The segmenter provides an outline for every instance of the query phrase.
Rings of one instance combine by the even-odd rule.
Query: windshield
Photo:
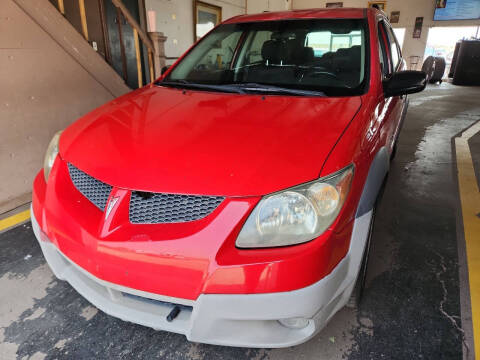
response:
[[[195,85],[201,89],[211,89],[212,84],[215,91],[221,91],[223,85],[226,91],[232,92],[234,88],[255,92],[267,91],[280,92],[282,88],[305,90],[298,95],[307,95],[314,91],[321,92],[322,96],[338,96],[355,95],[363,93],[366,77],[366,21],[359,19],[310,19],[308,20],[287,20],[231,24],[221,25],[199,42],[177,65],[160,85]]]

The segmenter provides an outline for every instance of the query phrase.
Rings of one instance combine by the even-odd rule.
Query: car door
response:
[[[388,79],[394,72],[401,71],[403,64],[396,41],[390,27],[382,17],[378,22],[378,30],[379,52],[382,74],[382,80]],[[405,96],[394,96],[396,97],[383,98],[380,105],[383,125],[382,137],[385,139],[385,145],[391,154],[399,128],[403,110],[405,103]]]

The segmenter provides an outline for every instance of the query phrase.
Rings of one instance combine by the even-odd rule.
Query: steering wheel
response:
[[[302,73],[302,75],[300,79],[300,83],[304,78],[307,74],[312,77],[321,76],[326,76],[334,78],[335,80],[339,80],[338,76],[334,73],[329,71],[322,70],[318,70],[315,68],[310,68],[312,69],[307,69],[306,71]]]

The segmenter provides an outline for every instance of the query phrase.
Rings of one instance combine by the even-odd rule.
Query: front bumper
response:
[[[312,285],[298,290],[283,292],[256,294],[202,294],[195,300],[191,300],[158,295],[115,284],[99,279],[74,263],[61,253],[40,228],[32,210],[32,227],[48,263],[57,277],[68,282],[83,296],[98,308],[108,314],[121,319],[153,328],[184,334],[189,341],[221,345],[270,348],[292,346],[307,341],[323,328],[332,316],[345,305],[353,288],[362,256],[371,217],[371,212],[355,219],[350,247],[347,255],[334,269],[331,273]],[[280,324],[278,320],[298,317],[308,319],[308,325],[301,329],[288,328]],[[180,305],[181,310],[177,318],[170,322],[165,319],[175,305]]]

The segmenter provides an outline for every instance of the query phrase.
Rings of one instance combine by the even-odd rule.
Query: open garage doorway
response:
[[[396,38],[397,38],[400,48],[403,49],[403,46],[405,34],[406,29],[404,28],[393,28],[393,32],[394,32]]]
[[[471,26],[469,27],[464,26],[460,27],[433,27],[429,29],[426,48],[424,55],[424,60],[429,56],[435,56],[444,57],[446,61],[446,70],[445,74],[447,74],[451,64],[454,52],[456,42],[462,39],[469,39],[477,37],[480,35],[479,26]]]

